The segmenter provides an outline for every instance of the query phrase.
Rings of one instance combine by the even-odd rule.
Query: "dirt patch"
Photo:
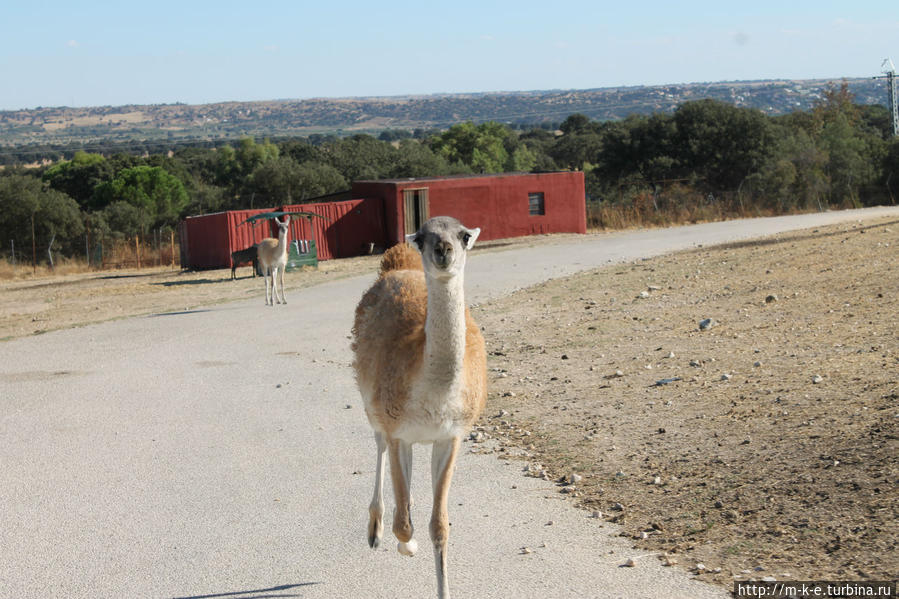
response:
[[[899,308],[899,221],[881,220],[788,233],[760,240],[675,254],[601,269],[539,285],[474,309],[488,343],[491,382],[488,414],[474,434],[480,439],[495,438],[502,453],[523,455],[527,472],[559,481],[560,490],[587,509],[620,524],[638,548],[728,587],[736,579],[896,579],[899,561],[895,546],[899,525]],[[714,326],[699,330],[705,318]]]

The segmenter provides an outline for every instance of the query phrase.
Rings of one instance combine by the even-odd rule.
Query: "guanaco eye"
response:
[[[463,233],[461,238],[464,245],[467,247],[471,238],[470,234],[466,232],[467,233]]]

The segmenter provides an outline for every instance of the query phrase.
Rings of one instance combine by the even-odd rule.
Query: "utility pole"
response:
[[[892,61],[887,57],[882,64],[882,71],[885,75],[873,77],[876,79],[881,79],[885,78],[887,80],[889,107],[891,116],[892,132],[893,137],[899,137],[899,98],[897,92],[897,85],[895,68]]]

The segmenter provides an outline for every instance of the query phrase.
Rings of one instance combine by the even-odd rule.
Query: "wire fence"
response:
[[[7,250],[0,253],[0,260],[5,257],[6,273],[27,270],[37,273],[37,270],[53,272],[59,270],[64,271],[134,269],[168,267],[172,269],[180,269],[181,265],[179,240],[174,232],[157,230],[147,237],[136,236],[131,238],[94,240],[88,233],[84,237],[84,244],[81,252],[69,252],[65,255],[47,248],[42,249],[32,244],[23,247],[11,239]]]

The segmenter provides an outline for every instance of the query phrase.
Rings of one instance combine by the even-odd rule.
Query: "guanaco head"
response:
[[[290,221],[290,214],[284,216],[284,222],[280,221],[275,217],[275,221],[279,228],[279,237],[284,236],[287,234]]]
[[[445,216],[432,218],[423,224],[421,228],[415,234],[407,235],[407,241],[420,250],[425,271],[430,276],[442,279],[447,279],[461,273],[464,269],[467,251],[472,248],[480,232],[479,228],[469,229],[454,218]]]

